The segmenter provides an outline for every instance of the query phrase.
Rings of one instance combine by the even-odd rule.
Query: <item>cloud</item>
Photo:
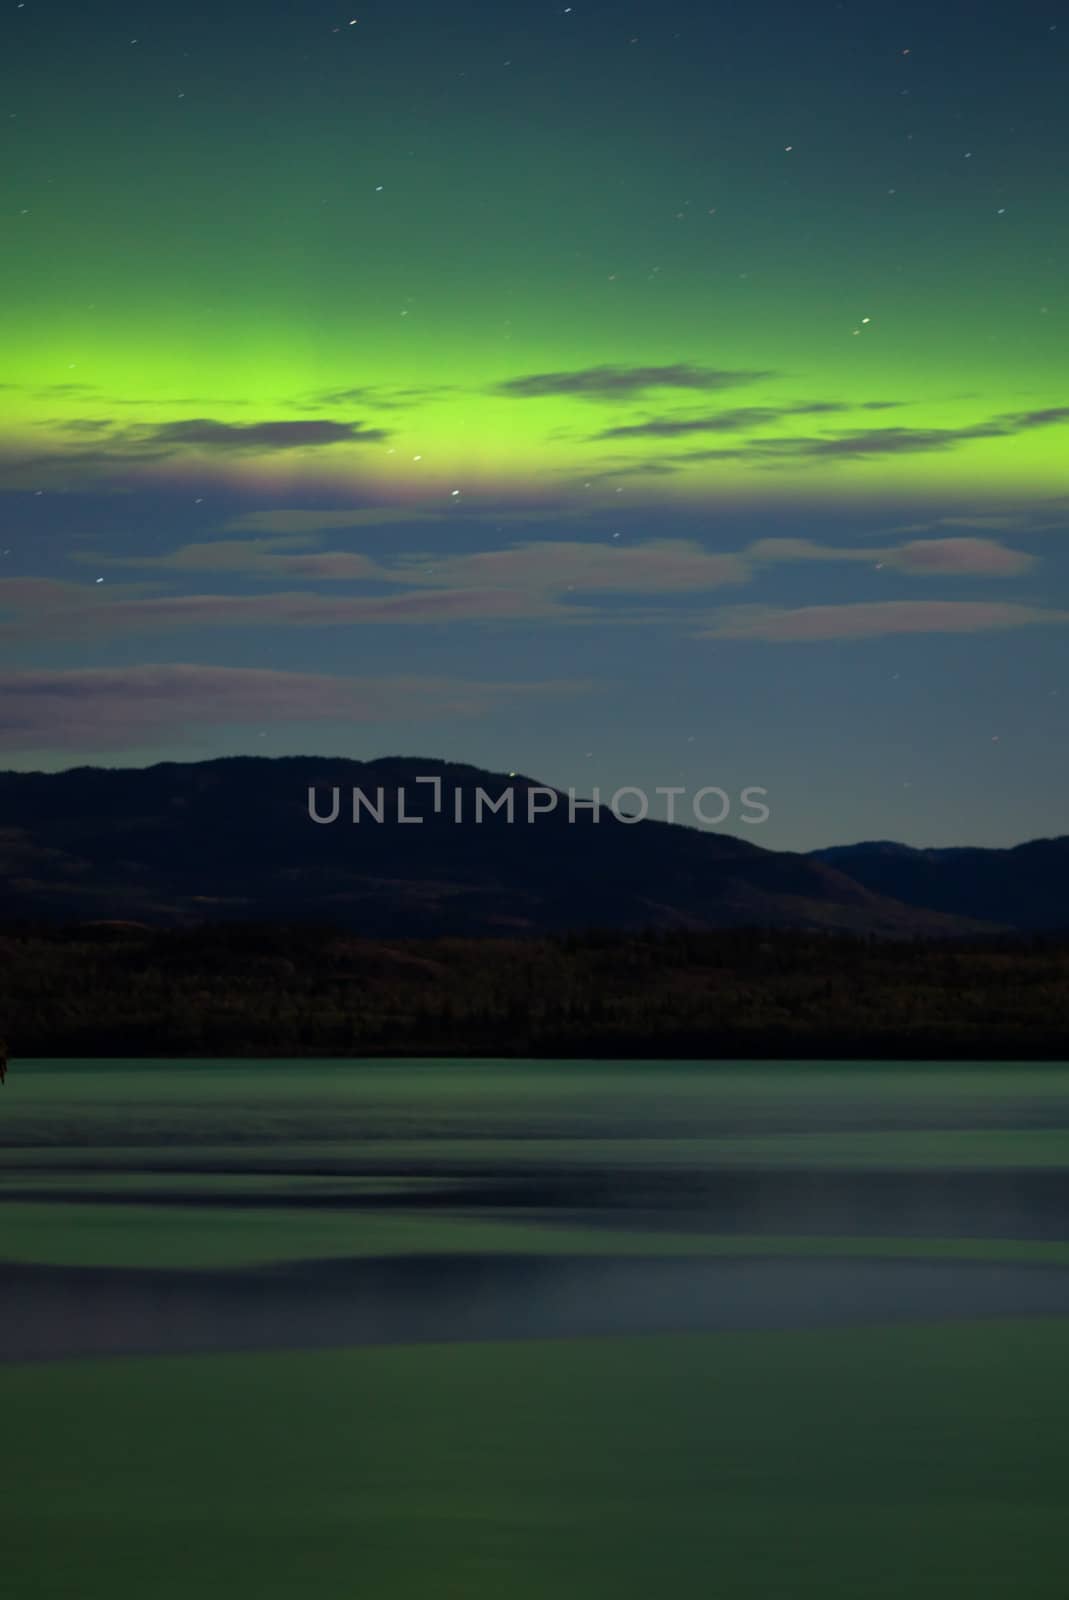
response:
[[[623,620],[621,611],[598,605],[598,596],[650,602],[641,620],[664,618],[651,604],[660,596],[688,596],[749,582],[763,568],[795,563],[858,563],[920,577],[1013,578],[1030,569],[1032,558],[987,539],[918,540],[888,548],[826,546],[802,539],[764,539],[738,551],[711,551],[692,539],[655,539],[642,542],[540,540],[470,553],[409,553],[384,562],[357,551],[291,548],[316,539],[309,534],[197,542],[159,557],[78,557],[98,568],[135,568],[150,574],[233,574],[285,584],[279,593],[161,594],[159,582],[102,586],[20,578],[0,587],[0,606],[12,615],[2,632],[17,638],[46,627],[70,634],[161,631],[189,627],[291,627],[508,622],[576,623]],[[381,592],[332,593],[299,585],[371,584]]]
[[[96,586],[44,577],[25,576],[6,579],[0,582],[0,614],[7,612],[27,620],[35,614],[47,614],[81,610],[93,599]],[[144,585],[123,585],[125,593],[146,593]]]
[[[793,415],[830,414],[859,409],[853,405],[837,402],[816,402],[788,406],[744,407],[693,418],[655,418],[641,423],[612,427],[589,437],[593,441],[622,437],[669,437],[706,432],[733,432],[774,422]],[[875,409],[896,404],[892,402],[871,402],[860,409]]]
[[[1034,558],[1025,552],[1010,549],[994,540],[979,538],[949,538],[912,541],[906,545],[884,553],[882,559],[902,572],[920,575],[937,575],[946,574],[1003,577],[1013,577],[1028,571],[1034,564]]]
[[[236,668],[178,663],[113,669],[41,670],[0,674],[0,735],[8,749],[114,750],[212,728],[259,721],[269,726],[320,721],[374,722],[399,718],[480,715],[500,702],[533,695],[584,692],[590,685],[555,681],[485,683],[436,677],[350,678],[263,669]]]
[[[396,388],[385,386],[369,385],[365,386],[346,387],[316,392],[310,398],[313,405],[336,405],[359,404],[385,409],[403,409],[434,400],[444,395],[458,392],[455,385],[430,385],[422,387]]]
[[[857,457],[924,452],[944,450],[973,439],[1000,437],[1006,430],[993,423],[944,429],[892,428],[864,430],[822,438],[804,437],[748,441],[750,453],[812,457]]]
[[[686,362],[660,367],[622,367],[608,365],[584,369],[525,375],[498,383],[493,392],[516,398],[563,396],[594,400],[630,399],[652,389],[715,390],[737,386],[775,376],[769,371],[724,370],[699,367]]]
[[[685,465],[684,461],[650,460],[592,470],[588,468],[573,474],[570,480],[573,486],[582,484],[585,488],[596,482],[607,481],[613,483],[628,477],[664,477],[676,475]],[[632,459],[623,455],[611,456],[606,455],[603,460],[627,463]]]
[[[746,563],[733,553],[709,551],[692,539],[649,539],[641,544],[596,544],[590,541],[545,541],[447,558],[437,563],[437,570],[451,585],[490,582],[554,592],[573,589],[588,594],[669,594],[696,589],[717,589],[724,584],[737,584],[749,578]]]
[[[421,513],[395,507],[373,507],[336,510],[295,509],[263,510],[242,513],[222,525],[225,532],[258,532],[283,535],[296,535],[367,526],[387,525],[396,522],[424,520],[446,520],[447,512]]]
[[[182,628],[295,627],[348,627],[373,625],[546,620],[576,620],[582,613],[578,607],[561,604],[546,595],[509,587],[446,589],[375,596],[333,595],[297,590],[257,594],[146,594],[141,586],[83,586],[75,597],[54,600],[31,616],[19,603],[17,591],[9,596],[8,604],[16,617],[0,627],[0,637],[23,640],[47,635],[73,640],[106,635],[157,634]]]
[[[386,430],[329,419],[304,419],[234,424],[200,416],[162,424],[119,425],[111,418],[85,417],[50,425],[75,436],[70,447],[40,449],[34,454],[15,453],[10,447],[0,452],[0,462],[9,476],[45,471],[55,476],[64,472],[106,474],[125,468],[141,468],[177,458],[190,451],[213,454],[220,458],[260,455],[336,445],[376,443],[391,436]]]
[[[1029,525],[1028,515],[1017,512],[1000,515],[983,514],[967,515],[943,515],[924,521],[897,525],[886,531],[897,534],[916,534],[934,532],[947,528],[991,529],[997,531],[1027,532]]]
[[[376,564],[367,557],[346,552],[321,553],[293,548],[318,543],[316,536],[291,534],[273,538],[216,540],[191,543],[159,556],[108,557],[93,553],[78,553],[71,558],[82,564],[103,568],[129,568],[185,572],[230,572],[253,576],[258,574],[277,575],[288,572],[313,578],[320,574],[308,563],[336,560],[346,565],[324,575],[336,577],[374,578],[380,575]]]
[[[190,446],[226,450],[284,450],[344,443],[378,442],[390,436],[387,430],[363,427],[360,423],[325,420],[266,421],[249,424],[230,424],[207,418],[195,418],[161,425],[150,432],[144,441],[151,446]]]
[[[746,581],[750,572],[743,556],[709,551],[695,541],[661,539],[634,545],[602,541],[535,541],[469,554],[409,554],[385,564],[355,551],[292,551],[293,535],[268,538],[194,543],[160,557],[78,557],[88,565],[186,572],[234,572],[308,581],[363,581],[400,586],[500,594],[506,591],[524,591],[541,615],[541,598],[568,592],[653,594],[705,589]],[[82,586],[67,585],[65,591],[83,592]]]
[[[326,581],[391,581],[392,575],[372,559],[357,552],[335,551],[315,551],[281,554],[266,550],[261,557],[260,570],[307,582]],[[231,547],[234,565],[230,570],[242,570],[237,564],[240,559],[240,541],[234,541]]]
[[[1069,611],[1048,610],[1022,604],[961,601],[894,601],[817,606],[789,609],[742,607],[725,609],[699,637],[714,639],[745,639],[781,643],[853,640],[899,634],[968,633],[1044,624],[1069,622]]]
[[[935,533],[945,529],[974,529],[1026,535],[1066,529],[1066,515],[1051,517],[1048,508],[1051,502],[1045,502],[1037,508],[1018,507],[995,514],[985,513],[938,516],[925,521],[899,525],[886,531],[901,534]]]
[[[1069,421],[1069,407],[1064,406],[1029,412],[1008,414],[1004,419],[1011,429],[1024,431],[1033,428],[1060,424]]]
[[[823,546],[803,539],[769,538],[750,545],[744,553],[747,559],[760,563],[825,562],[852,562],[879,566],[918,576],[938,575],[1013,577],[1028,571],[1034,564],[1033,558],[1024,552],[1010,549],[994,540],[979,538],[953,538],[910,541],[907,545],[883,548]]]
[[[223,524],[223,530],[229,532],[261,532],[273,534],[301,534],[351,528],[456,522],[458,512],[455,506],[445,510],[418,505],[405,507],[367,507],[348,510],[324,510],[302,509],[253,511],[240,514]],[[543,521],[546,515],[546,507],[535,510],[475,510],[463,507],[465,521],[493,521],[497,523]]]
[[[400,592],[339,594],[290,587],[273,593],[160,593],[158,584],[74,584],[18,578],[0,586],[0,609],[9,613],[0,635],[20,639],[47,634],[74,639],[212,627],[323,627],[511,622],[577,623],[618,618],[580,600],[599,595],[633,596],[682,595],[745,582],[751,573],[745,561],[735,554],[710,552],[691,540],[652,540],[640,545],[551,541],[521,544],[508,549],[448,556],[411,555],[385,566],[359,553],[339,551],[287,552],[270,539],[193,544],[162,558],[120,559],[118,565],[135,564],[151,572],[229,572],[276,577],[285,582],[371,582]]]
[[[865,429],[822,436],[759,437],[746,439],[740,446],[721,450],[692,451],[673,459],[692,461],[747,458],[774,464],[778,461],[814,459],[860,459],[950,450],[974,440],[1010,437],[1027,429],[1069,422],[1069,406],[1028,413],[1003,414],[985,422],[954,428],[887,428]]]
[[[317,393],[311,397],[315,404],[336,404],[341,405],[353,403],[361,404],[370,403],[376,391],[372,386],[337,389]]]
[[[672,593],[713,588],[746,581],[749,575],[745,562],[735,553],[710,552],[695,541],[660,539],[637,544],[567,541],[538,541],[499,550],[437,559],[431,573],[413,574],[417,582],[435,581],[458,587],[489,585],[555,594],[566,592],[636,594]]]

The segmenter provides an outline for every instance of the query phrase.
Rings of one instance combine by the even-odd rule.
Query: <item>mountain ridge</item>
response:
[[[775,851],[730,833],[652,819],[623,822],[603,805],[598,819],[579,809],[572,824],[561,806],[532,820],[490,814],[456,823],[452,808],[473,802],[476,787],[499,799],[505,788],[563,792],[519,772],[499,773],[439,758],[248,755],[138,767],[75,766],[58,773],[0,771],[0,913],[6,920],[130,920],[168,927],[217,920],[327,920],[370,936],[546,934],[579,927],[719,929],[748,926],[817,929],[892,937],[926,937],[1056,926],[1069,878],[1069,839],[1025,842],[1020,884],[986,859],[1015,854],[962,848],[976,879],[971,895],[958,865],[889,841],[803,852]],[[316,825],[308,815],[308,789],[330,787],[383,791],[383,821],[350,822],[344,802],[336,822]],[[434,813],[431,786],[416,790],[415,777],[438,777],[443,805]],[[404,787],[407,816],[423,815],[420,826],[396,820],[397,791]]]

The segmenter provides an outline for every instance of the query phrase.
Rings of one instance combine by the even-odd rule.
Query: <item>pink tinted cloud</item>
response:
[[[330,595],[309,590],[251,594],[154,595],[135,585],[109,587],[93,585],[56,585],[42,598],[35,589],[28,593],[10,585],[0,596],[0,611],[8,614],[0,629],[0,637],[61,636],[80,638],[102,634],[123,635],[208,626],[318,627],[441,622],[549,619],[571,620],[582,614],[579,607],[555,603],[551,598],[514,589],[466,589],[373,596]]]
[[[266,669],[233,668],[179,663],[114,669],[42,670],[0,674],[0,737],[8,749],[58,748],[85,751],[126,748],[191,729],[249,722],[279,723],[327,721],[375,722],[400,716],[479,715],[501,700],[533,694],[583,690],[585,685],[549,681],[524,684],[409,677],[354,679]]]
[[[457,587],[496,585],[547,593],[572,591],[653,594],[707,589],[746,581],[750,572],[743,558],[733,553],[709,552],[693,540],[660,539],[634,544],[599,541],[541,541],[462,556],[446,556],[434,562],[428,571],[392,569],[390,575],[395,581],[447,584]]]
[[[962,601],[906,601],[815,606],[791,609],[741,607],[725,611],[701,637],[728,639],[751,639],[777,643],[829,641],[870,638],[896,634],[954,632],[974,632],[1034,625],[1069,622],[1069,611],[1054,611],[1022,604]]]
[[[915,540],[885,553],[883,559],[903,572],[920,575],[964,575],[1002,577],[1013,577],[1028,571],[1034,564],[1032,557],[1025,552],[1008,548],[995,540],[977,537]]]
[[[881,565],[914,576],[956,576],[1015,577],[1027,571],[1035,564],[1033,558],[1024,552],[1011,549],[992,539],[980,537],[950,537],[938,539],[916,539],[904,545],[887,547],[829,546],[798,538],[768,538],[752,544],[745,553],[751,560],[765,564],[812,562],[845,562]]]
[[[413,553],[387,564],[355,552],[327,550],[292,551],[294,536],[273,538],[220,540],[187,545],[162,557],[103,559],[101,565],[194,572],[224,571],[305,581],[366,581],[441,589],[526,590],[539,595],[572,591],[635,593],[680,592],[741,582],[749,577],[749,566],[740,554],[710,552],[693,540],[658,539],[635,544],[600,541],[540,541],[462,555]]]

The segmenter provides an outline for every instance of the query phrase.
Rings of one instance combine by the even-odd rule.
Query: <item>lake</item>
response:
[[[14,1430],[17,1594],[73,1582],[51,1536],[85,1563],[77,1594],[286,1593],[405,1595],[643,1595],[666,1580],[720,1594],[1064,1594],[1056,1527],[1068,1488],[1062,1372],[1069,1324],[1069,1068],[1019,1065],[501,1062],[33,1062],[16,1062],[0,1099],[0,1403]],[[167,1532],[180,1514],[193,1530],[177,1552]],[[894,1571],[879,1564],[880,1540],[895,1543]]]

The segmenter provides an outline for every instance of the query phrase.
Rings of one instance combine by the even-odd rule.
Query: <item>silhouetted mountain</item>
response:
[[[526,795],[534,781],[435,760],[394,757],[365,762],[320,757],[234,758],[126,769],[79,768],[60,773],[0,773],[0,870],[6,918],[65,920],[126,919],[165,927],[226,920],[320,921],[375,937],[543,933],[583,927],[716,929],[749,925],[896,935],[937,935],[976,931],[979,924],[915,904],[907,906],[814,856],[766,850],[746,839],[655,821],[625,823],[603,808],[597,821],[582,809],[570,823],[565,795],[556,810],[526,821]],[[511,826],[502,813],[472,820],[477,787],[496,800],[511,786],[519,815]],[[382,806],[383,822],[350,819],[353,788]],[[314,786],[319,815],[330,814],[333,787],[339,790],[340,816],[328,825],[310,820],[308,799]],[[435,814],[431,787],[415,780],[431,774],[441,781],[441,810]],[[424,817],[419,825],[398,820],[398,788],[404,787],[406,813]],[[458,795],[465,821],[455,822]]]
[[[968,847],[921,849],[880,841],[813,851],[810,858],[832,865],[876,893],[891,896],[910,905],[1026,930],[1069,929],[1069,836],[1031,841],[1005,850]]]

